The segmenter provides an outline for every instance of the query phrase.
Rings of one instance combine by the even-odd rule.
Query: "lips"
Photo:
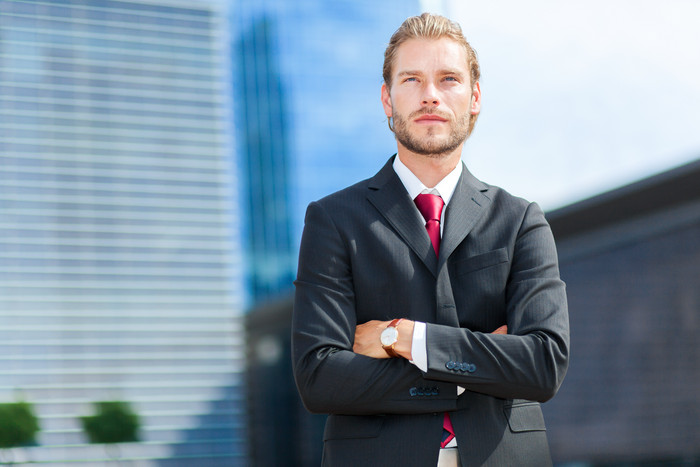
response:
[[[446,122],[449,121],[445,118],[439,115],[435,114],[424,114],[413,120],[416,122],[432,123],[435,122]]]

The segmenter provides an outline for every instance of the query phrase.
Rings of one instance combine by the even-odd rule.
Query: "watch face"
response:
[[[389,327],[382,331],[380,337],[380,341],[383,346],[390,346],[396,342],[398,338],[398,330],[394,327]]]

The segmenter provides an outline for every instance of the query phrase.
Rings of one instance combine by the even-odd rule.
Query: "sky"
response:
[[[468,39],[478,54],[482,70],[482,111],[473,134],[466,144],[463,159],[478,178],[538,203],[546,210],[555,209],[700,158],[700,27],[700,2],[679,0],[665,2],[641,0],[503,1],[426,0],[420,3],[424,10],[445,14],[460,23]]]

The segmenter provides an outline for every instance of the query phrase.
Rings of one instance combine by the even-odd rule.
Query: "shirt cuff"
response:
[[[427,356],[426,333],[427,325],[423,322],[414,321],[414,328],[412,345],[411,349],[413,360],[409,361],[425,373],[428,369]],[[458,385],[457,390],[458,396],[465,392],[465,388]]]
[[[413,360],[409,361],[425,373],[428,369],[427,357],[426,338],[426,324],[423,322],[414,321],[414,327],[412,345],[411,351]]]

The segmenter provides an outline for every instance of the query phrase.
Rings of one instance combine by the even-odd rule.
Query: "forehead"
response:
[[[397,48],[392,75],[396,76],[400,73],[411,72],[419,72],[428,73],[446,70],[451,70],[462,72],[468,76],[468,59],[466,49],[457,42],[447,37],[436,39],[425,39],[419,38],[407,40]]]

